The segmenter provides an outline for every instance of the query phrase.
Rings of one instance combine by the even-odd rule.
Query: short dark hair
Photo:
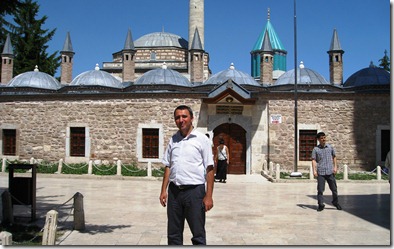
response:
[[[325,136],[325,133],[324,132],[321,132],[317,133],[316,137],[319,139],[320,137]]]
[[[188,110],[191,117],[192,119],[193,117],[193,113],[192,109],[188,106],[184,105],[181,105],[177,107],[174,111],[174,115],[175,117],[175,112],[178,110]]]

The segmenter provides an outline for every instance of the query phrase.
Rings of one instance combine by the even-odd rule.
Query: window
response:
[[[380,161],[385,161],[387,153],[390,151],[390,130],[381,130],[381,144],[380,157]]]
[[[143,137],[143,141],[142,143],[143,151],[143,158],[158,158],[159,156],[159,129],[142,128]]]
[[[14,129],[3,129],[3,147],[2,152],[3,150],[3,155],[8,155],[15,156],[16,154],[16,130]]]
[[[156,52],[151,52],[150,57],[151,60],[156,60]]]
[[[311,160],[312,152],[313,148],[315,147],[317,143],[316,140],[317,130],[300,130],[299,133],[299,160],[302,161],[309,161]]]
[[[70,127],[70,156],[83,157],[85,156],[85,127]]]

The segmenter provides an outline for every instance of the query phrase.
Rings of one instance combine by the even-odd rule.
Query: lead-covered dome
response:
[[[177,47],[181,48],[188,49],[188,42],[183,38],[177,35],[171,33],[165,32],[156,32],[148,34],[147,34],[141,37],[135,41],[134,42],[135,47]]]
[[[390,73],[385,70],[382,68],[377,67],[371,62],[370,66],[366,68],[360,70],[351,75],[345,82],[343,87],[356,87],[363,86],[384,85],[390,85]]]
[[[184,76],[178,72],[174,70],[170,69],[169,70],[164,62],[161,68],[154,69],[147,72],[137,79],[134,84],[137,85],[152,85],[167,84],[181,86],[185,86],[189,87],[192,86],[191,82]]]
[[[38,71],[38,66],[36,66],[34,70],[35,71],[26,72],[18,75],[11,80],[7,85],[7,87],[29,87],[46,89],[57,90],[61,88],[61,84],[54,77],[49,75],[49,74],[42,72]]]
[[[302,60],[299,67],[297,70],[297,84],[312,85],[330,85],[330,83],[321,75],[315,71],[311,69],[307,68],[305,68],[303,63]],[[295,84],[295,70],[293,69],[288,71],[279,77],[275,83],[275,85],[282,85]]]
[[[202,84],[205,85],[217,85],[227,81],[230,79],[234,82],[240,85],[247,85],[260,86],[260,84],[248,74],[239,70],[236,70],[233,63],[231,63],[230,67],[227,69],[217,73],[213,75],[207,80]]]
[[[96,70],[91,70],[80,74],[69,84],[74,86],[81,85],[90,86],[97,85],[116,88],[122,88],[122,86],[121,82],[108,72],[102,71],[99,68],[97,63],[95,69]]]

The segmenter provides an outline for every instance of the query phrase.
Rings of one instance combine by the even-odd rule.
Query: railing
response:
[[[87,166],[88,167],[87,174],[89,175],[93,175],[93,169],[94,169],[101,172],[108,172],[112,170],[116,167],[116,175],[118,176],[122,176],[122,170],[127,171],[133,173],[135,173],[146,170],[147,172],[147,177],[151,177],[152,175],[153,168],[152,167],[152,163],[148,161],[146,168],[141,168],[134,170],[131,169],[124,165],[121,160],[115,160],[116,164],[112,165],[110,165],[110,167],[103,168],[103,164],[95,164],[94,161],[90,160],[87,164],[81,164],[81,165],[77,167],[73,165],[64,163],[63,159],[58,160],[58,167],[56,172],[54,173],[58,174],[62,174],[62,171],[64,167],[66,167],[72,170],[78,171]],[[8,164],[12,163],[5,158],[4,159],[3,157],[2,162],[1,172],[6,172],[7,167],[7,163]],[[31,158],[30,161],[31,164],[35,163],[36,164],[40,165],[40,164],[37,159]],[[163,171],[159,169],[154,169],[157,171],[161,173],[163,173]]]
[[[267,176],[271,180],[280,180],[280,176],[281,170],[280,164],[275,164],[272,162],[267,163],[267,161],[263,161],[263,174]],[[376,168],[371,171],[366,173],[376,173],[376,180],[382,180],[382,174],[389,176],[389,171],[388,173],[387,168],[377,165]],[[337,170],[340,172],[343,172],[343,180],[347,181],[351,180],[349,178],[349,174],[357,172],[350,169],[348,165],[345,164]],[[309,171],[309,180],[314,180],[313,168],[310,164]]]

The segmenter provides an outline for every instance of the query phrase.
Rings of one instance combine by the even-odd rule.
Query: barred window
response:
[[[85,127],[70,127],[70,155],[73,156],[80,157],[84,157],[85,155],[85,138],[86,136],[85,131]]]
[[[16,130],[14,129],[3,129],[3,134],[2,138],[3,142],[3,146],[2,151],[3,151],[3,155],[7,155],[14,156],[16,155]]]
[[[144,128],[143,130],[142,128],[143,138],[143,145],[142,143],[143,149],[143,158],[159,158],[159,129],[148,128]]]
[[[302,161],[307,161],[311,160],[312,152],[313,148],[315,147],[317,143],[316,140],[317,130],[300,130],[299,133],[299,160]]]

